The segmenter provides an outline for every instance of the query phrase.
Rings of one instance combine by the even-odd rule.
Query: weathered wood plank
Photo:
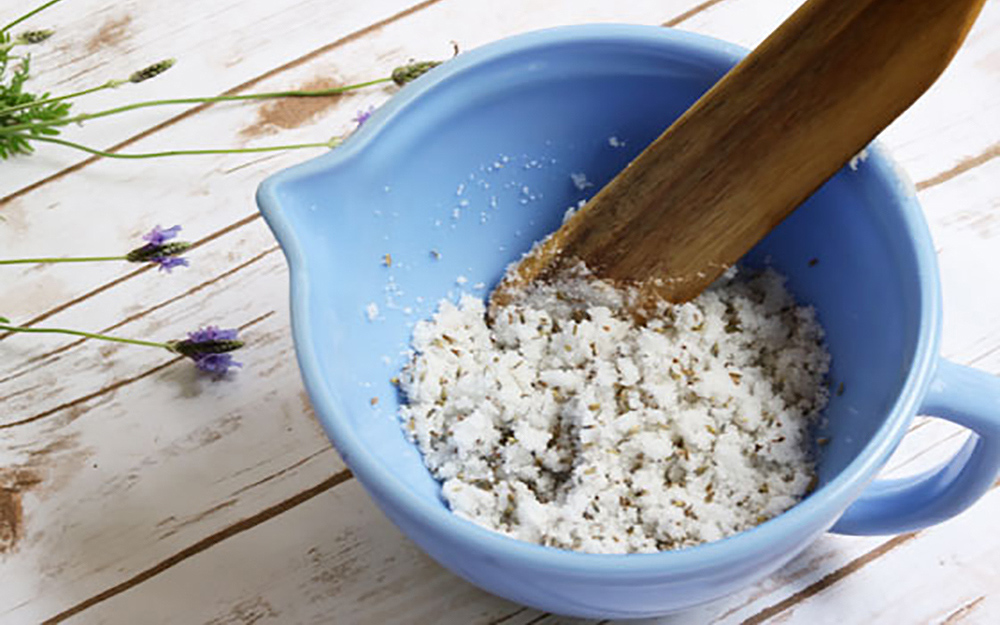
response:
[[[353,480],[324,493],[282,515],[280,523],[266,522],[238,535],[207,552],[189,558],[156,578],[160,592],[153,595],[136,592],[124,593],[94,606],[85,614],[89,623],[127,623],[141,613],[157,623],[176,619],[178,603],[186,606],[182,621],[205,623],[384,623],[388,624],[487,623],[518,608],[512,604],[476,591],[451,576],[409,542],[401,540],[397,531],[377,510]],[[242,583],[213,588],[203,582],[212,577],[224,583],[235,571],[241,571]],[[269,562],[273,566],[260,567],[257,562]],[[283,571],[296,571],[302,574],[285,575]],[[250,613],[260,620],[246,618]]]

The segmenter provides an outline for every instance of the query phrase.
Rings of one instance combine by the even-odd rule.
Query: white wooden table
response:
[[[72,327],[161,340],[178,338],[203,323],[242,327],[250,343],[238,356],[247,366],[228,381],[212,382],[164,352],[53,336],[0,336],[0,623],[454,623],[518,625],[571,622],[490,596],[447,573],[419,551],[380,514],[334,452],[315,420],[298,376],[289,329],[286,264],[252,203],[254,189],[266,175],[314,154],[228,155],[137,161],[100,160],[48,145],[33,156],[0,162],[0,256],[112,254],[131,249],[153,224],[183,224],[185,237],[196,242],[191,267],[167,275],[125,264],[0,268],[0,313],[23,325]],[[171,55],[179,65],[155,81],[93,96],[76,107],[82,111],[138,99],[344,84],[379,76],[411,58],[447,58],[453,39],[465,50],[518,32],[561,24],[609,21],[670,25],[753,46],[796,7],[799,0],[547,0],[365,0],[127,0],[66,0],[25,25],[56,27],[57,35],[35,50],[36,86],[61,93],[90,86]],[[960,362],[1000,373],[1000,1],[991,0],[954,64],[938,84],[882,137],[916,183],[939,253],[945,297],[944,354]],[[1000,623],[1000,490],[996,489],[961,517],[922,532],[882,538],[824,537],[780,572],[737,595],[663,623]],[[351,129],[356,112],[393,95],[389,86],[330,100],[152,109],[67,130],[66,136],[91,145],[131,151],[320,141]],[[963,439],[960,429],[919,418],[889,470],[907,473],[943,458]],[[0,8],[2,22],[26,10],[26,0],[5,0]]]

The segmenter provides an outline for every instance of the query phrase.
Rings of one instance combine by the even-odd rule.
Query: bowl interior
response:
[[[566,209],[596,192],[735,63],[740,53],[731,48],[651,30],[641,37],[604,34],[522,46],[499,54],[471,52],[423,79],[377,115],[338,152],[283,177],[273,188],[285,226],[278,232],[296,274],[297,340],[332,408],[319,416],[346,460],[361,448],[422,498],[440,502],[438,487],[403,434],[395,416],[400,399],[390,380],[405,362],[413,324],[432,313],[441,297],[455,299],[463,291],[486,296],[508,264],[560,224]],[[749,265],[771,264],[788,277],[789,287],[801,302],[816,306],[833,356],[832,395],[823,436],[831,438],[821,457],[821,484],[828,482],[855,458],[890,414],[914,360],[923,310],[913,242],[903,216],[913,208],[903,199],[890,165],[877,154],[855,171],[845,167],[745,259]],[[360,447],[341,444],[347,431]]]

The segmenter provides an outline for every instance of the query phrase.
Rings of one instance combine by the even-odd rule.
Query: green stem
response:
[[[6,259],[0,259],[0,265],[29,264],[56,263],[87,262],[116,261],[122,261],[127,260],[127,256],[106,256],[104,257],[81,257],[63,258],[59,257],[45,258]]]
[[[326,142],[316,143],[292,144],[251,148],[233,148],[189,150],[174,150],[159,152],[126,154],[109,152],[89,147],[73,142],[52,137],[40,136],[31,136],[23,135],[26,139],[57,144],[76,149],[98,156],[110,158],[131,159],[157,158],[161,157],[189,155],[232,154],[269,152],[310,148],[334,148],[340,143],[340,139],[336,138]]]
[[[120,86],[121,81],[111,80],[101,85],[64,95],[60,96],[55,96],[39,100],[28,102],[0,110],[0,116],[2,116],[22,110],[38,106],[79,97],[103,90]]]
[[[0,330],[24,333],[55,334],[60,334],[69,335],[120,343],[152,347],[156,347],[173,351],[169,345],[165,343],[118,337],[63,328],[36,328],[12,326],[6,324],[0,323]]]
[[[86,113],[65,119],[40,122],[32,122],[0,128],[0,132],[4,133],[50,126],[59,126],[82,122],[130,111],[154,106],[239,101],[269,99],[289,97],[321,97],[341,94],[348,91],[392,81],[392,77],[386,77],[355,84],[321,90],[305,91],[282,91],[247,94],[239,94],[204,97],[195,97],[155,100],[139,102],[112,108],[92,113]],[[7,111],[0,111],[1,115]]]
[[[11,22],[2,28],[0,28],[0,33],[8,31],[17,25],[23,22],[33,16],[54,5],[62,0],[49,0],[49,1],[39,6]]]

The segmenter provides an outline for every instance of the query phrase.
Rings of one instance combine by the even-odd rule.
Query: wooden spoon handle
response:
[[[583,260],[600,278],[655,285],[655,293],[675,302],[694,297],[734,263],[909,106],[937,79],[959,47],[986,0],[810,0],[699,100],[557,232],[522,260],[501,289],[544,276],[557,258]]]

